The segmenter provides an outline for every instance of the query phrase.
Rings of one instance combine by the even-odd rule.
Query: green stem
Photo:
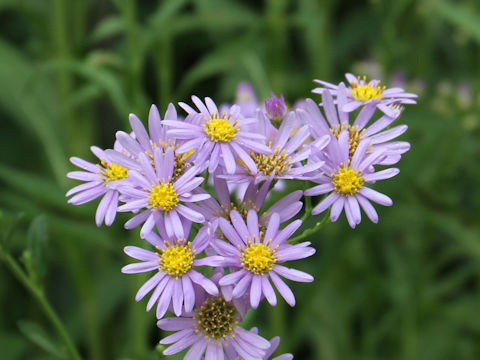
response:
[[[305,224],[306,220],[308,220],[311,215],[312,204],[311,203],[311,197],[309,196],[304,196],[305,202],[305,212],[301,219],[302,220],[302,224]],[[304,186],[304,192],[306,188],[306,187],[305,183]]]
[[[58,332],[67,349],[70,354],[72,359],[76,360],[80,360],[82,359],[72,340],[58,316],[50,305],[41,288],[38,287],[26,274],[12,256],[4,251],[4,249],[0,248],[0,257],[12,273],[25,287],[33,296],[37,300],[47,317]]]
[[[293,244],[297,243],[302,240],[319,231],[329,220],[329,212],[327,212],[324,217],[321,221],[316,223],[316,225],[312,228],[306,230],[301,234],[288,240],[288,243]]]
[[[286,352],[290,349],[289,345],[290,343],[290,339],[287,335],[286,325],[288,322],[286,318],[287,312],[286,304],[283,299],[279,299],[277,305],[268,309],[269,319],[269,329],[271,329],[271,333],[276,334],[274,335],[279,336],[282,340],[277,351],[279,353]]]

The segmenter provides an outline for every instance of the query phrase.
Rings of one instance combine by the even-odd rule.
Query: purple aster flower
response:
[[[267,350],[271,348],[270,342],[253,332],[244,329],[237,324],[241,319],[240,313],[233,302],[227,301],[222,295],[215,297],[207,297],[204,302],[191,313],[175,318],[166,318],[158,321],[157,325],[160,329],[168,331],[175,331],[175,333],[161,340],[160,344],[173,344],[163,351],[164,355],[173,355],[189,347],[184,359],[199,360],[204,356],[210,360],[223,360],[227,358],[227,352],[233,351],[245,360],[263,360]]]
[[[257,308],[262,297],[265,296],[267,300],[272,306],[276,305],[276,296],[270,281],[274,284],[278,291],[290,306],[295,306],[295,298],[293,293],[280,277],[299,282],[313,282],[313,276],[298,270],[288,268],[280,264],[287,261],[305,258],[315,253],[315,249],[308,246],[311,242],[306,242],[295,245],[286,243],[287,239],[301,226],[302,220],[296,220],[289,224],[283,229],[279,229],[280,217],[276,212],[271,215],[265,232],[260,230],[257,211],[249,210],[246,222],[238,211],[232,210],[230,214],[231,223],[225,219],[219,219],[219,226],[229,243],[222,240],[212,240],[212,245],[218,249],[220,255],[226,257],[223,266],[239,269],[223,277],[218,283],[222,286],[235,285],[232,292],[232,298],[239,298],[249,291],[250,297],[250,303],[253,308]]]
[[[350,124],[349,113],[342,110],[346,100],[346,89],[344,85],[340,84],[337,90],[337,106],[335,106],[332,96],[329,90],[325,90],[322,95],[325,118],[316,103],[312,99],[307,99],[303,109],[297,111],[300,117],[310,124],[311,133],[314,139],[319,139],[328,134],[333,134],[337,139],[341,131],[346,130],[349,135],[349,155],[352,156],[361,141],[368,138],[370,141],[369,151],[383,150],[383,157],[379,159],[376,164],[385,165],[391,165],[396,163],[401,159],[401,155],[410,149],[410,143],[402,141],[391,141],[402,134],[408,129],[408,125],[400,125],[386,129],[397,119],[401,112],[401,109],[395,109],[395,117],[384,115],[373,122],[372,119],[376,108],[374,104],[365,105],[358,114],[352,124]]]
[[[366,183],[373,183],[379,180],[391,178],[399,173],[399,169],[391,168],[375,172],[370,172],[369,167],[377,162],[383,155],[383,148],[366,154],[371,144],[369,139],[362,140],[356,148],[353,156],[349,156],[349,134],[348,130],[342,130],[338,138],[333,137],[326,149],[327,156],[323,174],[314,180],[318,185],[306,190],[304,194],[308,196],[314,196],[329,193],[312,211],[313,215],[321,213],[331,206],[330,218],[333,222],[337,220],[344,208],[349,225],[353,228],[361,222],[360,206],[373,223],[378,223],[378,216],[370,201],[386,206],[392,206],[392,200],[387,196],[365,186]]]
[[[396,115],[389,105],[396,104],[416,104],[416,101],[411,98],[419,97],[415,94],[411,93],[406,93],[404,89],[400,88],[387,88],[381,85],[380,80],[372,80],[368,82],[365,76],[363,78],[357,77],[348,72],[345,76],[350,86],[346,100],[341,109],[346,112],[351,112],[363,105],[372,104],[379,108],[383,112],[392,118]],[[316,88],[311,92],[321,94],[327,89],[335,96],[337,93],[339,85],[332,84],[321,80],[313,80],[325,87]]]
[[[153,153],[153,159],[143,153],[139,154],[138,160],[141,166],[141,170],[132,170],[128,171],[129,180],[127,184],[119,187],[119,191],[126,196],[124,205],[120,206],[118,210],[125,212],[137,212],[144,209],[125,224],[125,228],[131,229],[143,223],[140,234],[143,239],[151,232],[155,225],[166,230],[166,234],[170,237],[184,238],[184,233],[182,221],[190,221],[201,223],[205,220],[203,215],[183,204],[201,201],[209,198],[210,194],[196,194],[192,192],[205,180],[201,177],[196,177],[199,171],[194,165],[183,174],[173,181],[172,177],[174,170],[174,150],[169,146],[165,151],[156,147]]]
[[[191,153],[183,154],[179,154],[176,150],[179,145],[174,138],[167,136],[167,128],[161,124],[162,119],[156,106],[152,105],[150,109],[148,120],[148,133],[141,120],[134,114],[130,114],[129,119],[133,133],[131,134],[121,131],[116,132],[117,142],[122,145],[122,151],[107,150],[107,154],[119,164],[129,169],[140,171],[142,167],[138,161],[139,155],[143,153],[149,156],[153,163],[153,153],[156,148],[160,148],[164,151],[169,147],[173,149],[175,161],[174,164],[174,171],[172,177],[174,179],[183,174],[190,165],[191,157]],[[174,105],[170,103],[165,114],[165,119],[173,120],[177,120],[177,114]]]
[[[286,103],[283,94],[280,95],[280,98],[275,95],[273,91],[271,93],[271,98],[267,98],[265,101],[265,109],[266,113],[270,120],[271,120],[275,123],[280,123],[285,117],[288,111]]]
[[[147,305],[147,312],[157,303],[156,317],[162,318],[170,306],[178,317],[184,312],[191,312],[195,304],[195,297],[194,284],[198,285],[209,294],[214,296],[218,295],[218,287],[213,282],[193,268],[200,266],[210,266],[215,267],[221,265],[223,258],[219,256],[209,256],[201,258],[196,257],[205,250],[209,242],[206,231],[200,231],[191,242],[184,239],[169,238],[169,239],[162,238],[153,232],[146,239],[155,246],[158,251],[154,252],[134,246],[128,246],[124,248],[125,253],[131,257],[142,261],[122,267],[122,273],[132,274],[153,271],[157,271],[137,292],[135,299],[139,301],[153,290]]]
[[[290,112],[282,122],[279,129],[272,126],[269,120],[260,112],[258,112],[258,128],[257,132],[261,134],[265,134],[268,146],[271,150],[271,154],[263,154],[250,151],[250,155],[255,163],[257,171],[252,171],[246,166],[239,167],[234,175],[222,175],[234,182],[254,181],[256,183],[268,180],[277,179],[310,179],[309,173],[313,172],[321,167],[323,163],[322,161],[315,162],[311,161],[307,164],[303,166],[302,161],[306,160],[310,155],[312,146],[315,146],[318,150],[322,149],[327,145],[330,138],[329,134],[320,138],[312,144],[305,144],[310,136],[309,126],[305,125],[295,130],[295,124],[298,123],[295,112]]]
[[[91,201],[103,195],[103,197],[97,208],[95,219],[98,227],[104,222],[108,227],[112,224],[116,216],[118,203],[119,194],[116,187],[127,177],[127,169],[111,161],[110,157],[101,149],[93,145],[91,148],[92,153],[100,160],[100,164],[93,164],[77,157],[71,157],[70,160],[73,164],[81,168],[86,171],[74,171],[67,174],[69,178],[85,181],[85,183],[77,186],[67,192],[65,196],[75,195],[67,201],[75,205],[83,204]]]
[[[180,154],[195,150],[196,154],[196,165],[200,166],[208,160],[208,168],[210,173],[214,172],[221,160],[228,173],[233,174],[236,168],[235,154],[252,171],[256,171],[256,165],[248,154],[249,150],[269,155],[270,149],[263,144],[264,139],[262,135],[246,131],[244,127],[256,121],[254,118],[245,118],[241,115],[239,106],[233,105],[229,110],[220,114],[215,103],[209,97],[205,98],[205,105],[197,96],[192,96],[192,100],[200,111],[198,112],[185,103],[178,103],[188,114],[187,118],[183,121],[164,120],[163,123],[172,129],[167,132],[171,136],[185,140],[184,144],[177,149]]]

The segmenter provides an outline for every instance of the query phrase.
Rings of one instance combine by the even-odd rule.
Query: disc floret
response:
[[[337,139],[343,130],[347,130],[349,135],[349,155],[351,159],[364,135],[365,129],[359,130],[359,125],[349,125],[348,122],[345,122],[340,125],[333,125],[330,131]]]
[[[268,155],[250,152],[250,156],[251,155],[259,172],[266,176],[273,176],[271,175],[281,176],[285,174],[292,168],[291,164],[291,157],[287,153],[285,149],[281,150],[279,146],[277,146],[272,154]]]
[[[152,185],[151,195],[148,197],[151,207],[156,209],[160,208],[167,212],[176,206],[179,202],[178,195],[173,185],[169,182],[170,183],[161,183],[158,185]]]
[[[191,242],[188,242],[184,239],[183,241],[179,240],[177,242],[173,241],[173,245],[166,241],[165,242],[165,249],[157,247],[159,259],[158,264],[160,265],[159,270],[164,272],[169,275],[177,278],[185,274],[193,267],[193,261],[195,257],[195,250],[191,250]]]
[[[383,91],[387,88],[380,85],[380,81],[367,83],[366,80],[366,76],[363,77],[363,80],[359,75],[358,82],[351,82],[351,88],[350,92],[352,96],[355,100],[364,102],[369,100],[378,99],[383,99]]]
[[[103,159],[101,159],[101,167],[100,174],[103,175],[104,181],[106,183],[113,181],[124,179],[128,177],[128,169],[119,165],[115,163],[109,163],[107,162]]]
[[[277,261],[278,257],[275,253],[276,248],[272,250],[269,246],[271,241],[270,239],[266,244],[260,243],[253,243],[248,240],[247,246],[241,253],[241,263],[244,268],[252,273],[259,275],[262,275],[272,270],[273,267]]]
[[[348,196],[356,194],[362,187],[365,179],[362,175],[362,171],[357,171],[348,166],[345,167],[342,163],[337,169],[331,176],[335,191],[339,194],[344,196]]]
[[[229,122],[231,115],[227,116],[225,112],[221,118],[218,113],[213,113],[210,118],[205,117],[206,122],[202,125],[205,132],[210,139],[215,142],[225,143],[230,142],[235,138],[240,129],[238,125],[238,121]]]
[[[218,340],[233,335],[235,325],[238,323],[239,315],[233,303],[227,301],[221,296],[217,296],[217,297],[205,300],[205,301],[194,317],[196,321],[195,332],[200,333],[208,339]]]

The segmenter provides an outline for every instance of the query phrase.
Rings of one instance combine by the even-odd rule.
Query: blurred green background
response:
[[[264,305],[247,317],[248,326],[258,326],[265,337],[282,336],[281,352],[292,352],[296,359],[344,360],[363,359],[440,360],[480,358],[480,168],[479,113],[480,101],[480,4],[478,0],[462,1],[445,0],[297,1],[170,0],[162,1],[52,0],[0,0],[0,254],[0,359],[69,359],[58,323],[53,323],[47,309],[54,309],[85,359],[162,359],[156,345],[162,335],[155,325],[154,314],[144,312],[146,301],[136,303],[133,296],[146,277],[120,274],[120,268],[130,261],[121,250],[126,244],[141,244],[136,231],[125,232],[122,226],[127,217],[120,216],[112,228],[97,228],[94,223],[95,204],[69,206],[63,194],[76,183],[64,175],[75,168],[67,161],[72,155],[94,161],[88,146],[112,147],[115,130],[128,130],[128,113],[133,112],[145,120],[151,103],[157,103],[163,112],[168,102],[189,101],[190,95],[211,96],[218,102],[233,101],[236,85],[243,80],[252,82],[261,101],[272,89],[292,103],[298,98],[312,96],[313,78],[339,83],[347,71],[378,77],[388,86],[397,84],[420,94],[417,106],[408,106],[400,121],[410,126],[403,139],[412,142],[412,148],[399,164],[401,174],[377,187],[395,200],[392,208],[377,207],[381,220],[377,226],[365,220],[353,231],[343,218],[310,239],[318,251],[312,258],[294,264],[316,276],[313,284],[292,284],[298,303],[293,310],[282,302],[275,309]],[[19,281],[17,264],[28,280],[30,291]]]

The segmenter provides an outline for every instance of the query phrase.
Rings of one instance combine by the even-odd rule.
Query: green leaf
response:
[[[31,224],[27,234],[27,251],[29,254],[30,259],[29,264],[27,267],[30,276],[35,282],[42,281],[46,273],[45,253],[48,245],[48,239],[47,224],[44,216],[36,217]]]
[[[97,42],[108,39],[109,38],[121,34],[126,31],[127,25],[124,18],[119,16],[111,16],[107,18],[102,20],[96,27],[93,31],[91,37],[92,41]]]
[[[44,328],[35,322],[22,320],[18,322],[18,326],[20,330],[25,336],[27,338],[38,346],[46,352],[56,358],[62,359],[66,359],[67,357],[62,347],[54,341]]]

